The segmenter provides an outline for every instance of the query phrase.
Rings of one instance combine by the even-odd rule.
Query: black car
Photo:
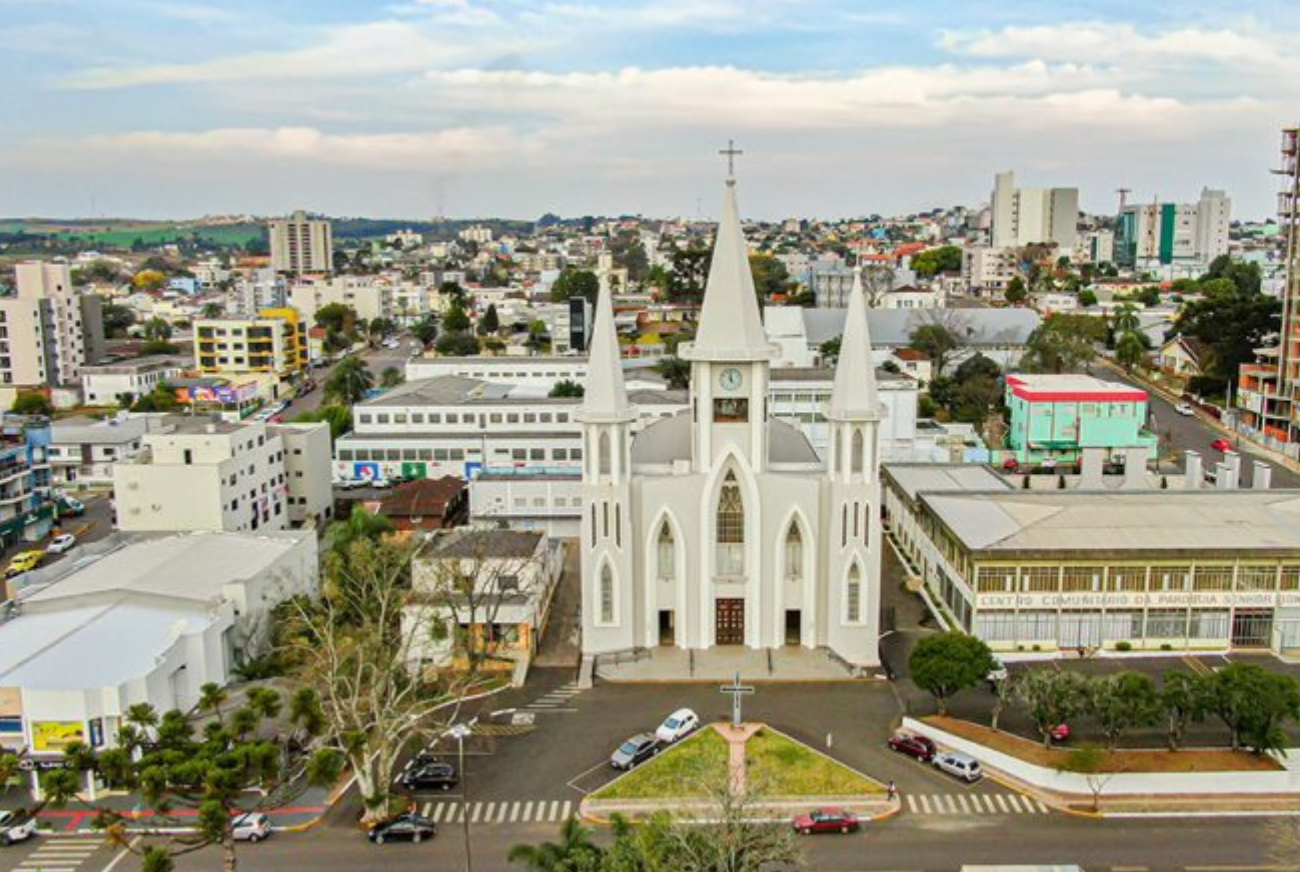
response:
[[[610,761],[613,768],[620,770],[625,770],[633,768],[656,754],[660,743],[654,737],[644,734],[637,734],[625,741],[611,756]]]
[[[409,812],[385,820],[375,825],[368,833],[370,841],[376,844],[383,844],[389,840],[408,841],[417,843],[436,835],[436,826],[433,821],[415,812]]]
[[[452,764],[435,760],[417,760],[410,763],[400,778],[402,786],[412,790],[428,790],[432,789],[449,790],[458,784],[459,780],[457,770]]]

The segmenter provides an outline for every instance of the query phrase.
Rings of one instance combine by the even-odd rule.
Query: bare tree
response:
[[[863,289],[866,296],[868,308],[878,306],[881,296],[894,288],[896,277],[895,269],[890,265],[869,264],[862,264],[860,268]]]

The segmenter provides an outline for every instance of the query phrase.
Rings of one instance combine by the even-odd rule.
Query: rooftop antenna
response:
[[[1130,188],[1121,187],[1116,190],[1119,195],[1119,210],[1121,213],[1125,210],[1127,195],[1131,192]]]

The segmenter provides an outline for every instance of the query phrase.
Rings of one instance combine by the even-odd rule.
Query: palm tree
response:
[[[343,358],[326,381],[324,387],[325,396],[331,400],[350,405],[362,400],[375,385],[374,377],[362,359],[354,355]]]
[[[539,845],[517,844],[509,850],[508,859],[511,863],[520,863],[530,871],[547,872],[559,872],[596,871],[600,869],[604,856],[603,850],[590,840],[590,830],[583,826],[576,815],[571,815],[562,826],[559,842],[544,842]]]

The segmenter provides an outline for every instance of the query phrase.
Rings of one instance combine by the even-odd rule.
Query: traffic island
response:
[[[589,821],[606,822],[616,813],[630,820],[644,819],[657,812],[668,812],[681,820],[711,820],[727,808],[737,807],[759,819],[784,820],[815,808],[840,807],[857,814],[862,820],[872,820],[895,811],[897,803],[890,801],[883,784],[763,723],[716,723],[705,728],[587,796],[580,805],[580,814]]]

